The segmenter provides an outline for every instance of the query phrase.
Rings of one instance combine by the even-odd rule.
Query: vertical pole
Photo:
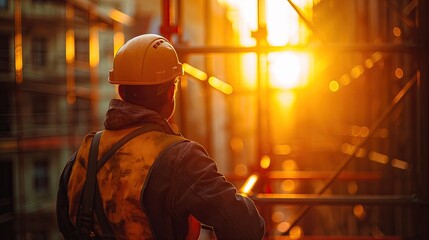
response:
[[[160,31],[163,36],[167,39],[169,40],[171,39],[171,35],[170,30],[169,31],[171,21],[170,20],[170,0],[162,0],[162,21]]]
[[[213,143],[212,141],[213,137],[213,133],[212,128],[213,130],[212,109],[212,98],[211,89],[208,81],[204,81],[203,84],[204,97],[205,109],[206,139],[205,138],[206,144],[206,148],[209,154],[213,154]],[[211,10],[210,1],[205,1],[205,12],[204,16],[205,16],[204,22],[205,26],[205,33],[204,33],[206,45],[210,45],[211,33]],[[210,76],[213,70],[211,66],[212,66],[212,59],[210,55],[205,55],[204,60],[205,58],[205,68],[207,72],[208,72]]]
[[[429,230],[426,225],[429,221],[429,207],[427,203],[429,202],[429,190],[428,186],[429,180],[429,151],[428,147],[429,141],[429,128],[428,124],[429,120],[429,69],[429,59],[427,53],[429,46],[429,17],[427,13],[429,10],[429,1],[419,1],[418,12],[418,44],[423,48],[418,53],[419,68],[418,85],[417,91],[418,98],[418,119],[417,140],[418,144],[417,148],[418,156],[417,166],[416,166],[418,173],[417,179],[418,185],[417,189],[420,199],[425,203],[420,206],[416,215],[420,219],[416,219],[415,223],[417,226],[417,239],[429,239]]]
[[[184,76],[179,84],[176,97],[176,103],[179,107],[178,111],[176,111],[176,114],[179,114],[178,119],[180,128],[180,132],[181,132],[186,135],[187,128],[186,126],[187,118],[186,114],[187,110],[186,101],[187,101],[186,97],[188,82],[186,76]],[[182,17],[182,2],[183,1],[179,0],[177,2],[177,20],[178,38],[178,42],[179,44],[183,44],[183,40],[182,23],[183,22]],[[179,55],[179,60],[183,63],[187,61],[187,55]]]
[[[172,7],[170,0],[161,0],[161,6],[162,10],[161,14],[162,22],[160,28],[160,34],[170,41],[172,41],[173,34],[178,34],[178,40],[180,44],[182,40],[182,36],[179,30],[179,25],[172,25],[172,18],[174,17],[178,23],[181,23],[181,1],[177,1]],[[184,92],[187,92],[182,89],[184,85],[186,89],[187,82],[186,84],[187,79],[183,79],[183,80],[178,87],[176,98],[176,103],[177,101],[180,108],[180,113],[181,131],[185,131],[185,114],[184,116],[185,111],[184,96]],[[171,15],[172,9],[176,11],[177,15]],[[183,56],[179,56],[180,61]],[[172,121],[173,119],[169,120]]]
[[[257,161],[259,161],[263,155],[267,154],[270,150],[269,142],[269,113],[268,76],[268,56],[266,52],[258,52],[257,55],[257,90],[258,94],[257,98],[258,106],[258,114],[257,118],[258,130],[258,146]],[[255,39],[256,37],[258,47],[265,47],[267,44],[267,32],[266,27],[265,4],[265,0],[258,0],[258,30],[254,34]]]
[[[75,78],[75,47],[74,22],[74,7],[67,1],[65,5],[66,17],[66,34],[65,39],[66,61],[66,96],[68,117],[67,118],[67,123],[69,147],[74,150],[75,145],[74,136],[75,130],[74,126],[75,122],[74,106],[76,101]]]
[[[15,42],[14,40],[15,45],[14,50],[15,48],[15,80],[17,84],[18,84],[22,83],[23,79],[22,72],[23,66],[23,62],[22,41],[22,26],[21,5],[21,0],[15,0],[14,13],[14,14],[15,36],[14,34]]]
[[[91,129],[94,130],[98,129],[99,122],[98,115],[99,91],[99,79],[98,75],[99,55],[99,44],[98,25],[94,12],[97,9],[90,8],[89,13],[89,54],[90,76],[90,87],[91,115]]]
[[[125,40],[124,33],[123,24],[116,21],[113,22],[114,40],[113,38],[114,42],[114,56],[115,56],[120,47],[124,45]]]
[[[22,35],[22,31],[21,0],[15,0],[14,4],[14,26],[15,28],[14,39],[15,73],[15,107],[16,125],[17,131],[16,135],[17,149],[17,170],[18,175],[17,182],[17,187],[18,189],[16,197],[17,197],[17,206],[16,208],[18,216],[16,221],[17,231],[20,238],[25,235],[25,231],[26,227],[24,216],[25,212],[25,175],[24,177],[25,166],[21,144],[23,131],[22,132],[23,121],[22,117],[21,108],[21,94],[20,85],[23,81],[23,76],[22,72],[23,66]]]
[[[162,11],[162,21],[160,29],[161,35],[163,36],[170,41],[173,35],[173,34],[177,34],[179,31],[179,29],[177,25],[173,25],[172,23],[172,19],[171,10],[172,8],[170,0],[162,0],[162,5],[161,3]],[[175,8],[180,8],[180,6],[172,6]]]
[[[260,161],[264,155],[268,154],[270,150],[269,139],[269,113],[268,76],[268,56],[267,52],[258,51],[257,56],[257,97],[257,114],[256,118],[257,130],[257,145],[256,164],[259,166]],[[266,17],[265,0],[257,0],[257,14],[258,30],[252,34],[257,42],[257,47],[263,47],[267,46],[267,38]],[[265,219],[270,219],[271,213],[271,208],[268,206],[260,207],[261,213]],[[265,192],[269,180],[268,180],[262,172],[260,188],[260,192]],[[268,220],[266,223],[266,233],[271,232],[272,226]]]
[[[177,29],[178,43],[182,43],[183,41],[182,23],[182,2],[181,0],[177,0],[177,14],[176,23]]]

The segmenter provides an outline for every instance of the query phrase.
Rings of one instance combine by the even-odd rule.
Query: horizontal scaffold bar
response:
[[[418,199],[418,198],[414,196],[392,195],[328,195],[306,194],[257,194],[251,197],[254,202],[258,204],[275,204],[312,205],[352,205],[356,204],[371,205],[412,205],[425,204]]]
[[[338,43],[334,44],[325,44],[327,45],[320,44],[298,45],[272,46],[207,46],[209,45],[201,46],[187,46],[178,44],[174,47],[179,54],[195,54],[218,53],[261,53],[278,52],[289,51],[312,52],[330,52],[334,51],[341,52],[391,52],[412,53],[416,53],[419,51],[427,48],[427,46],[422,46],[412,43],[403,43],[399,44],[393,43],[368,44],[362,43],[349,43],[345,44]]]

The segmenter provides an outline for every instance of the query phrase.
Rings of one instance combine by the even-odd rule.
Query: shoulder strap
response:
[[[102,131],[97,132],[92,140],[90,148],[86,178],[82,195],[81,208],[77,219],[79,228],[83,231],[84,237],[88,237],[90,239],[95,237],[95,233],[93,230],[93,221],[94,201],[96,201],[95,210],[100,224],[103,230],[104,238],[115,239],[108,223],[107,217],[103,209],[101,197],[96,177],[97,173],[116,151],[126,143],[137,136],[143,133],[156,130],[163,131],[160,126],[153,124],[147,124],[131,132],[122,138],[116,143],[103,155],[99,161],[97,161],[98,153],[98,148],[102,132]]]
[[[95,135],[91,142],[88,160],[86,178],[83,190],[81,202],[80,207],[77,218],[77,227],[81,234],[84,239],[91,239],[95,237],[95,233],[93,230],[93,216],[94,196],[96,184],[96,171],[98,152],[98,147],[101,137],[102,131],[98,131]]]
[[[116,238],[115,237],[112,230],[111,230],[109,222],[106,215],[104,211],[103,205],[100,192],[98,185],[99,184],[96,184],[95,201],[95,212],[103,233],[103,239],[109,239],[113,240]]]
[[[143,133],[151,131],[163,131],[161,127],[159,125],[153,124],[145,124],[145,125],[131,132],[122,138],[113,146],[106,152],[98,162],[97,167],[97,172],[99,171],[115,152],[127,142],[134,138],[135,137]]]

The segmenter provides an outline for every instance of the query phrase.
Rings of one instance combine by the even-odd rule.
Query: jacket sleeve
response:
[[[177,179],[176,185],[172,188],[174,192],[173,197],[173,208],[179,214],[189,213],[196,217],[201,223],[212,226],[218,239],[262,239],[265,231],[265,224],[254,203],[251,199],[238,194],[232,183],[228,182],[222,174],[218,172],[216,164],[207,154],[204,148],[200,145],[194,142],[183,143],[178,156],[178,166],[174,178]]]

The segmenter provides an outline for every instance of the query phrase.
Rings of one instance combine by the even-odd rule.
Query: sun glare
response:
[[[270,46],[281,46],[289,44],[298,44],[303,43],[307,40],[308,30],[299,20],[299,16],[285,0],[266,0],[266,10],[267,40]],[[278,53],[270,53],[268,57],[269,61],[269,79],[271,87],[285,89],[291,89],[305,86],[307,83],[309,67],[309,54],[293,52],[280,52]],[[257,1],[217,0],[220,4],[226,6],[229,10],[228,17],[238,34],[240,44],[244,46],[254,46],[256,42],[251,33],[257,29],[258,20],[257,17]],[[242,75],[247,82],[246,86],[251,87],[255,87],[257,82],[254,76],[250,76],[248,69],[255,69],[256,65],[255,61],[250,59],[255,58],[255,54],[244,54],[242,57],[243,70]],[[294,3],[309,17],[311,18],[312,0],[295,0]]]
[[[289,52],[281,53],[271,53],[269,56],[269,64],[270,82],[272,87],[287,89],[296,87],[300,86],[304,84],[301,80],[301,76],[306,67],[307,59],[301,54]]]
[[[267,4],[266,8],[267,12],[266,16],[267,16],[268,41],[270,45],[279,46],[289,44],[298,44],[306,41],[306,36],[305,27],[300,26],[299,16],[285,0],[267,0]],[[269,54],[269,64],[270,83],[272,87],[288,89],[305,86],[307,83],[309,59],[307,54],[294,52],[282,52],[278,53],[273,53]],[[311,11],[306,11],[309,7],[311,1],[305,0],[294,1],[294,3],[304,11],[310,17]]]
[[[266,3],[267,16],[268,42],[272,45],[279,46],[284,45],[290,43],[295,44],[299,43],[299,35],[297,34],[299,31],[298,16],[289,5],[286,0],[268,0]]]

